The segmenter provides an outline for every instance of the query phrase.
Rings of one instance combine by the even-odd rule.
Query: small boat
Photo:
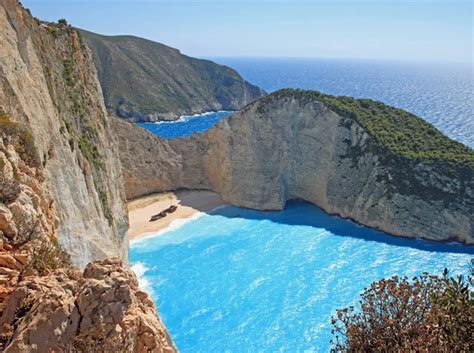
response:
[[[177,206],[175,205],[173,205],[171,206],[157,214],[151,216],[149,222],[153,222],[158,220],[164,218],[167,214],[175,212],[177,210]]]

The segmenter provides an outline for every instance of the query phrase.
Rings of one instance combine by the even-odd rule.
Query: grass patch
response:
[[[42,276],[53,270],[70,267],[72,266],[69,254],[61,248],[56,239],[46,240],[46,239],[40,241],[33,251],[31,260],[27,267],[35,270],[38,274]]]
[[[103,212],[105,217],[107,220],[109,224],[109,226],[112,226],[113,224],[113,215],[109,207],[108,202],[108,197],[106,192],[101,191],[100,193],[99,191],[99,199],[101,203]]]
[[[41,164],[39,155],[37,150],[35,144],[34,138],[30,131],[25,128],[18,123],[11,120],[8,114],[0,114],[0,133],[4,136],[9,138],[15,149],[25,163],[30,166],[35,167],[39,167]]]
[[[78,144],[79,148],[86,159],[91,163],[93,167],[97,170],[102,168],[102,163],[100,158],[100,154],[97,148],[88,137],[87,135],[81,135],[78,141]]]

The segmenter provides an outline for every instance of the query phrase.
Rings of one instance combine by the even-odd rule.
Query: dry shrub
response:
[[[72,348],[71,352],[90,353],[119,352],[130,352],[134,350],[130,347],[127,347],[126,342],[124,342],[118,334],[112,334],[106,335],[106,334],[101,326],[97,326],[87,332],[82,332],[74,337],[70,345]]]
[[[8,114],[0,114],[0,132],[3,137],[9,138],[15,149],[25,163],[30,166],[35,167],[39,167],[41,164],[39,155],[35,146],[34,138],[30,131],[23,127],[18,123],[11,120]]]
[[[454,278],[448,276],[446,269],[442,277],[432,276],[425,273],[421,276],[413,277],[411,281],[406,277],[394,277],[375,282],[361,294],[360,311],[356,311],[354,307],[345,308],[337,311],[336,315],[333,319],[333,332],[336,336],[332,343],[334,352],[404,352],[408,351],[437,352],[474,352],[474,295],[472,274],[467,281],[461,276]]]
[[[66,268],[71,267],[71,262],[69,254],[60,247],[56,240],[43,239],[38,241],[38,244],[36,245],[32,254],[31,260],[27,267],[32,269],[36,271],[39,275],[45,275],[50,271],[55,270],[61,268]]]

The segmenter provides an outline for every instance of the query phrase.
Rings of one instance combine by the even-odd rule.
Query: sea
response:
[[[208,213],[198,213],[190,219],[173,222],[168,229],[156,236],[150,236],[130,243],[130,259],[142,287],[151,294],[158,308],[160,315],[181,352],[329,352],[333,338],[331,320],[337,309],[353,305],[357,307],[360,293],[374,281],[395,275],[412,277],[427,272],[439,275],[447,267],[454,276],[468,273],[470,259],[474,258],[474,247],[451,243],[440,243],[394,237],[327,214],[317,207],[305,202],[291,201],[283,211],[265,212],[224,206]],[[414,113],[433,124],[448,136],[474,148],[473,83],[472,68],[458,64],[449,65],[351,60],[212,58],[217,62],[233,67],[246,79],[270,92],[286,87],[313,89],[336,95],[346,95],[376,99]],[[215,112],[200,116],[187,116],[174,123],[141,124],[146,128],[163,137],[174,138],[205,131],[232,112]]]
[[[209,59],[237,70],[245,79],[270,93],[283,88],[296,88],[316,90],[333,95],[342,95],[379,100],[387,104],[404,109],[419,116],[429,122],[450,137],[474,148],[474,73],[472,64],[450,63],[451,64],[363,60],[323,59],[247,58],[226,58],[218,57]],[[182,117],[180,124],[187,120],[188,124],[169,125],[172,123],[142,124],[142,126],[155,132],[161,136],[169,138],[188,136],[195,132],[202,132],[227,116],[228,112],[204,114],[205,119],[198,119],[194,116]]]

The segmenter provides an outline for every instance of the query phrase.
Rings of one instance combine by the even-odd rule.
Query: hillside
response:
[[[298,199],[309,201],[329,212],[394,235],[435,240],[452,240],[474,244],[474,218],[472,211],[474,204],[474,152],[469,148],[448,138],[423,120],[407,112],[373,101],[324,95],[318,92],[295,90],[281,90],[256,101],[204,133],[187,138],[170,140],[162,139],[125,122],[113,121],[120,143],[120,155],[123,165],[127,197],[131,198],[159,191],[175,190],[181,188],[214,190],[226,201],[237,206],[267,210],[283,209],[287,200]]]
[[[181,115],[222,110],[237,110],[266,93],[262,90],[245,81],[235,70],[206,60],[196,59],[183,55],[176,49],[148,40],[131,36],[105,36],[80,30],[82,36],[92,50],[107,109],[121,117],[131,118],[135,121],[152,121],[177,119]]]
[[[35,18],[15,0],[1,0],[0,6],[0,166],[0,352],[84,352],[100,351],[155,352],[172,352],[177,351],[148,295],[139,289],[137,278],[128,267],[128,222],[120,161],[118,157],[117,139],[111,133],[111,120],[106,111],[90,50],[81,41],[77,32],[62,21],[57,24],[45,23]]]

